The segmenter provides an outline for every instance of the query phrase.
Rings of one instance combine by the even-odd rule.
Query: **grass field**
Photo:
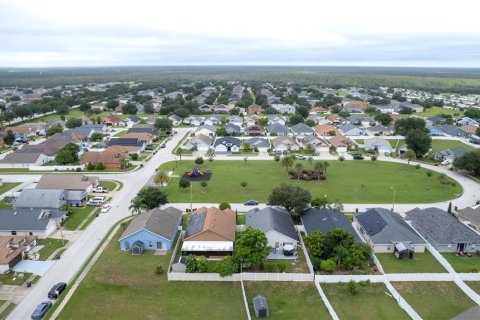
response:
[[[454,148],[463,148],[468,151],[475,150],[475,148],[458,141],[450,140],[432,140],[432,149],[430,154],[436,153],[447,149]]]
[[[66,221],[64,225],[65,229],[68,230],[75,230],[80,224],[88,215],[89,213],[93,211],[96,207],[88,206],[84,207],[78,207],[80,208],[73,207],[69,209],[71,212]]]
[[[463,256],[465,257],[458,256],[454,253],[442,253],[443,257],[449,262],[456,272],[465,273],[476,272],[480,272],[480,256],[474,255],[470,257]]]
[[[44,245],[44,249],[43,247],[39,252],[40,256],[39,260],[45,261],[46,259],[50,257],[50,255],[58,249],[63,247],[68,244],[68,240],[64,240],[51,238],[47,238],[45,239],[37,239],[37,245]]]
[[[454,282],[392,282],[392,284],[401,295],[420,316],[426,320],[434,320],[449,319],[474,306],[474,302],[468,298]]]
[[[245,319],[246,315],[239,282],[168,282],[166,274],[156,276],[154,269],[156,265],[161,265],[166,273],[171,252],[164,256],[157,256],[150,252],[145,252],[141,255],[135,256],[120,250],[117,241],[123,230],[120,229],[82,282],[72,298],[61,313],[58,319],[160,319],[164,320],[201,319]]]
[[[465,281],[466,284],[478,294],[480,294],[480,281]]]
[[[430,117],[442,114],[446,114],[451,115],[455,117],[459,117],[463,116],[463,112],[458,110],[448,109],[440,107],[434,107],[430,108],[424,110],[426,111],[414,114],[419,116],[426,117]]]
[[[0,188],[0,195],[6,192],[7,192],[17,186],[21,184],[19,183],[3,183],[2,187],[1,185]]]
[[[406,259],[398,260],[393,253],[377,253],[376,256],[380,262],[386,274],[387,273],[442,273],[447,272],[438,261],[425,249],[425,253],[415,253],[412,260]]]
[[[358,285],[359,289],[359,293],[355,295],[351,294],[346,283],[326,284],[321,283],[321,286],[340,319],[363,319],[388,320],[393,319],[397,320],[402,319],[410,319],[407,314],[398,305],[394,298],[386,294],[388,291],[383,283],[373,283],[365,287]]]
[[[65,119],[67,120],[71,118],[78,118],[83,116],[87,116],[89,118],[97,118],[97,116],[104,117],[110,116],[112,112],[106,111],[101,112],[103,113],[97,114],[88,115],[76,108],[74,109],[70,109],[69,114],[65,115]],[[42,117],[30,120],[27,122],[48,122],[48,121],[56,119],[60,119],[60,115],[56,114],[51,114]],[[117,117],[122,119],[127,118],[130,116],[128,115],[116,115]]]
[[[0,313],[0,319],[2,320],[7,318],[7,317],[15,307],[16,305],[14,303],[10,303],[4,311]],[[3,304],[4,303],[0,304],[3,305]]]
[[[251,318],[255,320],[255,314],[253,308],[252,299],[257,295],[262,295],[267,298],[270,310],[269,319],[276,320],[303,319],[331,319],[331,318],[313,283],[293,282],[245,282],[245,290],[250,309]]]
[[[343,203],[390,203],[392,198],[391,185],[396,189],[396,203],[416,203],[435,202],[454,198],[463,191],[460,186],[441,185],[436,179],[436,172],[431,178],[427,177],[425,168],[419,169],[403,164],[375,161],[330,161],[327,174],[327,179],[319,184],[315,181],[301,181],[298,185],[309,190],[314,198],[327,194],[328,199],[332,201],[338,200]],[[242,202],[248,199],[254,199],[262,202],[266,201],[273,188],[285,183],[297,185],[296,181],[291,179],[284,168],[278,163],[273,161],[256,161],[250,160],[246,164],[242,161],[220,161],[206,162],[201,170],[210,169],[213,173],[211,179],[208,183],[208,193],[202,193],[200,183],[193,181],[193,202]],[[166,188],[169,202],[190,202],[190,190],[181,191],[178,186],[179,177],[174,177]],[[181,161],[174,173],[180,176],[187,171],[191,171],[195,165],[193,161]],[[176,165],[173,161],[162,165],[163,170],[168,171]],[[246,193],[240,184],[244,181],[248,183]],[[308,167],[308,161],[302,161],[303,165]]]

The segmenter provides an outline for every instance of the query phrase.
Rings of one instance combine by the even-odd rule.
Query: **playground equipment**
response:
[[[199,167],[196,166],[192,168],[192,171],[187,173],[189,177],[193,177],[202,176],[205,174],[202,172],[201,172]]]

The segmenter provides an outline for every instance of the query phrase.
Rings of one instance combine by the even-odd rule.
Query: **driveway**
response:
[[[41,276],[45,275],[55,262],[56,261],[41,261],[25,260],[21,260],[13,269],[13,271],[17,272],[21,272],[32,273]]]

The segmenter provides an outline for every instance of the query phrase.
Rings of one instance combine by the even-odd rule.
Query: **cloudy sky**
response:
[[[480,24],[478,20],[479,5],[474,1],[406,0],[402,1],[368,0],[361,1],[251,0],[234,1],[198,0],[151,1],[63,0],[0,0],[0,66],[9,67],[159,65],[327,65],[480,67]]]

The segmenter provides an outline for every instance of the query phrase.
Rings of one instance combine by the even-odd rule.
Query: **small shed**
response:
[[[144,245],[142,241],[138,240],[133,243],[131,251],[133,255],[139,255],[143,253],[144,249]]]
[[[267,300],[264,296],[258,295],[253,298],[253,305],[256,318],[265,318],[269,317],[269,308]]]
[[[394,248],[394,252],[395,256],[399,259],[407,258],[409,259],[413,259],[413,256],[414,250],[410,244],[408,243],[403,242],[399,242],[395,244]]]

